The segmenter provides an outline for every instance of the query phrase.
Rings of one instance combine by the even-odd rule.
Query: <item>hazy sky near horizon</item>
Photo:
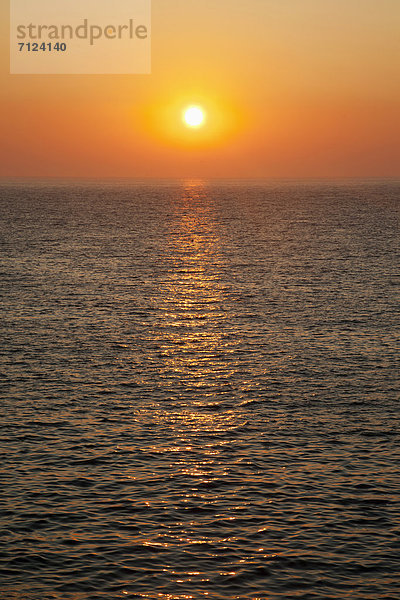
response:
[[[400,0],[217,0],[152,0],[152,75],[9,75],[9,0],[0,0],[1,34],[0,75],[0,176],[255,177],[305,177],[400,176]],[[182,124],[181,114],[185,105],[202,104],[207,112],[207,123],[201,132],[187,131]]]

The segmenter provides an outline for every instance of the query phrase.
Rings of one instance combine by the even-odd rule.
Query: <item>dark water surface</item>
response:
[[[393,182],[333,184],[206,184],[199,182],[148,184],[113,182],[105,184],[1,184],[2,403],[1,510],[3,527],[0,540],[1,598],[24,600],[145,599],[156,600],[309,599],[396,600],[400,599],[399,402],[399,343],[400,185]]]

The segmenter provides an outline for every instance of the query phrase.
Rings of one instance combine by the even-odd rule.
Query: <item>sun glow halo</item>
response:
[[[198,106],[190,106],[185,110],[184,115],[184,121],[187,126],[195,128],[195,127],[199,127],[204,124],[205,116],[204,111]]]

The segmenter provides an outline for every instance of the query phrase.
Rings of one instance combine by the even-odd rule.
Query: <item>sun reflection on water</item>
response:
[[[169,232],[166,252],[170,258],[167,272],[160,295],[161,300],[159,308],[163,317],[163,338],[160,342],[161,368],[160,377],[176,389],[195,392],[195,404],[202,404],[216,400],[217,389],[221,392],[228,383],[233,373],[228,361],[231,344],[224,332],[226,321],[230,318],[229,311],[224,302],[224,285],[220,276],[224,267],[220,247],[220,240],[212,211],[212,200],[203,183],[196,181],[189,181],[185,186],[181,197],[174,207],[174,215]]]
[[[229,476],[229,463],[226,459],[236,441],[235,431],[243,424],[243,418],[233,404],[233,393],[230,381],[235,372],[231,355],[235,345],[226,333],[226,324],[231,317],[227,304],[223,276],[225,266],[211,194],[200,180],[185,183],[182,193],[173,206],[166,237],[165,262],[167,266],[158,291],[160,320],[155,330],[157,337],[153,342],[158,349],[157,376],[168,396],[152,413],[152,421],[155,425],[155,440],[145,451],[158,463],[159,471],[148,475],[148,480],[155,481],[164,472],[168,480],[168,495],[151,499],[152,509],[174,515],[176,520],[166,525],[163,532],[156,536],[140,536],[141,543],[149,548],[181,552],[188,559],[198,547],[216,557],[228,544],[234,544],[236,537],[226,534],[226,528],[234,523],[224,513],[224,483]],[[168,564],[165,569],[177,586],[198,585],[209,581],[206,568],[185,561],[183,565]],[[211,529],[208,534],[204,531],[204,523],[210,519],[215,520],[222,519],[222,532]],[[235,572],[228,566],[220,572],[220,577],[235,577]],[[189,598],[192,596],[161,594],[162,598]]]

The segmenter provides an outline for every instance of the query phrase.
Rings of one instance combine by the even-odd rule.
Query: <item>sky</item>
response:
[[[9,75],[9,2],[0,0],[0,177],[199,177],[203,178],[400,177],[400,0],[152,0],[152,73],[147,75]],[[184,126],[181,116],[184,108],[192,104],[203,106],[207,116],[205,126],[193,131]]]

